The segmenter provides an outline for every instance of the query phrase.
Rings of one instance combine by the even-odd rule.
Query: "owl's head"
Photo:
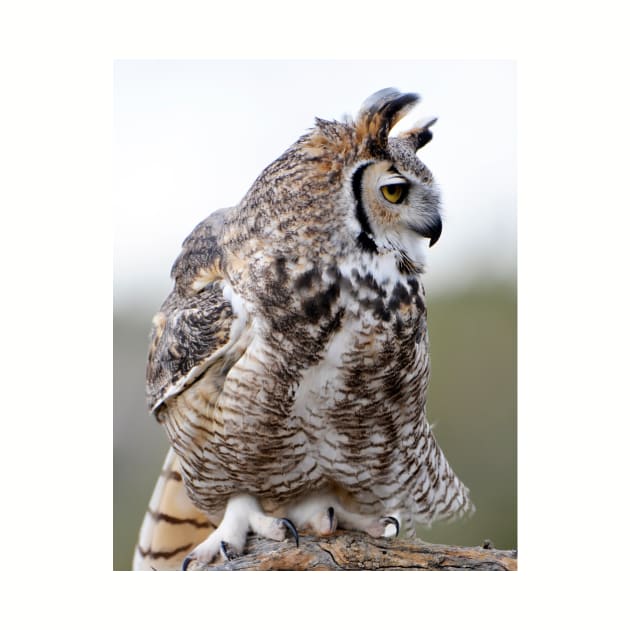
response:
[[[422,253],[419,245],[427,239],[432,246],[440,237],[442,226],[438,191],[430,171],[416,156],[416,152],[432,139],[431,127],[437,119],[429,119],[396,137],[390,137],[390,131],[420,100],[419,95],[388,88],[374,94],[364,102],[355,120],[331,121],[316,119],[315,127],[300,139],[262,173],[244,201],[264,205],[267,218],[278,218],[271,224],[288,226],[284,237],[291,240],[294,233],[301,239],[315,239],[320,250],[333,240],[335,249],[354,247],[373,253],[394,251],[411,270],[420,270]]]

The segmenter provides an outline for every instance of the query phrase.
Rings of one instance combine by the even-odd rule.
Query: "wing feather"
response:
[[[147,402],[151,411],[155,412],[165,400],[180,392],[201,376],[210,365],[221,358],[236,342],[245,328],[248,318],[242,301],[234,290],[225,272],[224,263],[225,258],[220,239],[225,216],[229,208],[214,213],[196,227],[183,244],[182,252],[173,266],[172,275],[175,281],[175,286],[154,318],[147,368],[146,383]]]

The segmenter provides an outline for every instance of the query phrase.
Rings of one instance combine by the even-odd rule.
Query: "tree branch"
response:
[[[221,560],[210,565],[191,564],[189,570],[401,570],[517,570],[517,554],[516,550],[504,551],[483,547],[459,547],[427,543],[416,539],[375,539],[361,533],[350,531],[339,531],[329,537],[301,536],[298,548],[293,541],[274,542],[254,535],[249,538],[244,554],[230,561]]]

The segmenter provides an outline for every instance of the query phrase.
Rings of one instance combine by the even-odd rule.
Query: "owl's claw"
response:
[[[193,559],[194,559],[192,555],[193,554],[188,554],[183,560],[181,569],[182,571],[186,571],[188,566]]]
[[[384,525],[385,528],[390,524],[394,525],[396,530],[394,537],[398,537],[400,530],[400,524],[397,518],[396,518],[392,516],[387,516],[383,518],[382,517],[381,521]]]
[[[297,547],[299,547],[299,536],[296,528],[292,521],[287,518],[280,518],[279,521],[284,525],[287,530],[293,537],[295,541]]]
[[[235,559],[239,556],[229,548],[231,547],[226,542],[222,540],[219,548],[221,554],[226,561],[230,561]]]

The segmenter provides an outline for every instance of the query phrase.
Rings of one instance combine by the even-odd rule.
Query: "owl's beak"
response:
[[[429,243],[429,247],[432,247],[439,239],[441,235],[442,231],[442,222],[438,213],[427,223],[427,225],[422,231],[422,235],[430,239]]]
[[[432,247],[440,238],[442,230],[442,223],[440,215],[437,212],[428,216],[424,216],[423,224],[421,226],[413,224],[407,224],[407,227],[422,237],[430,239],[429,247]]]

